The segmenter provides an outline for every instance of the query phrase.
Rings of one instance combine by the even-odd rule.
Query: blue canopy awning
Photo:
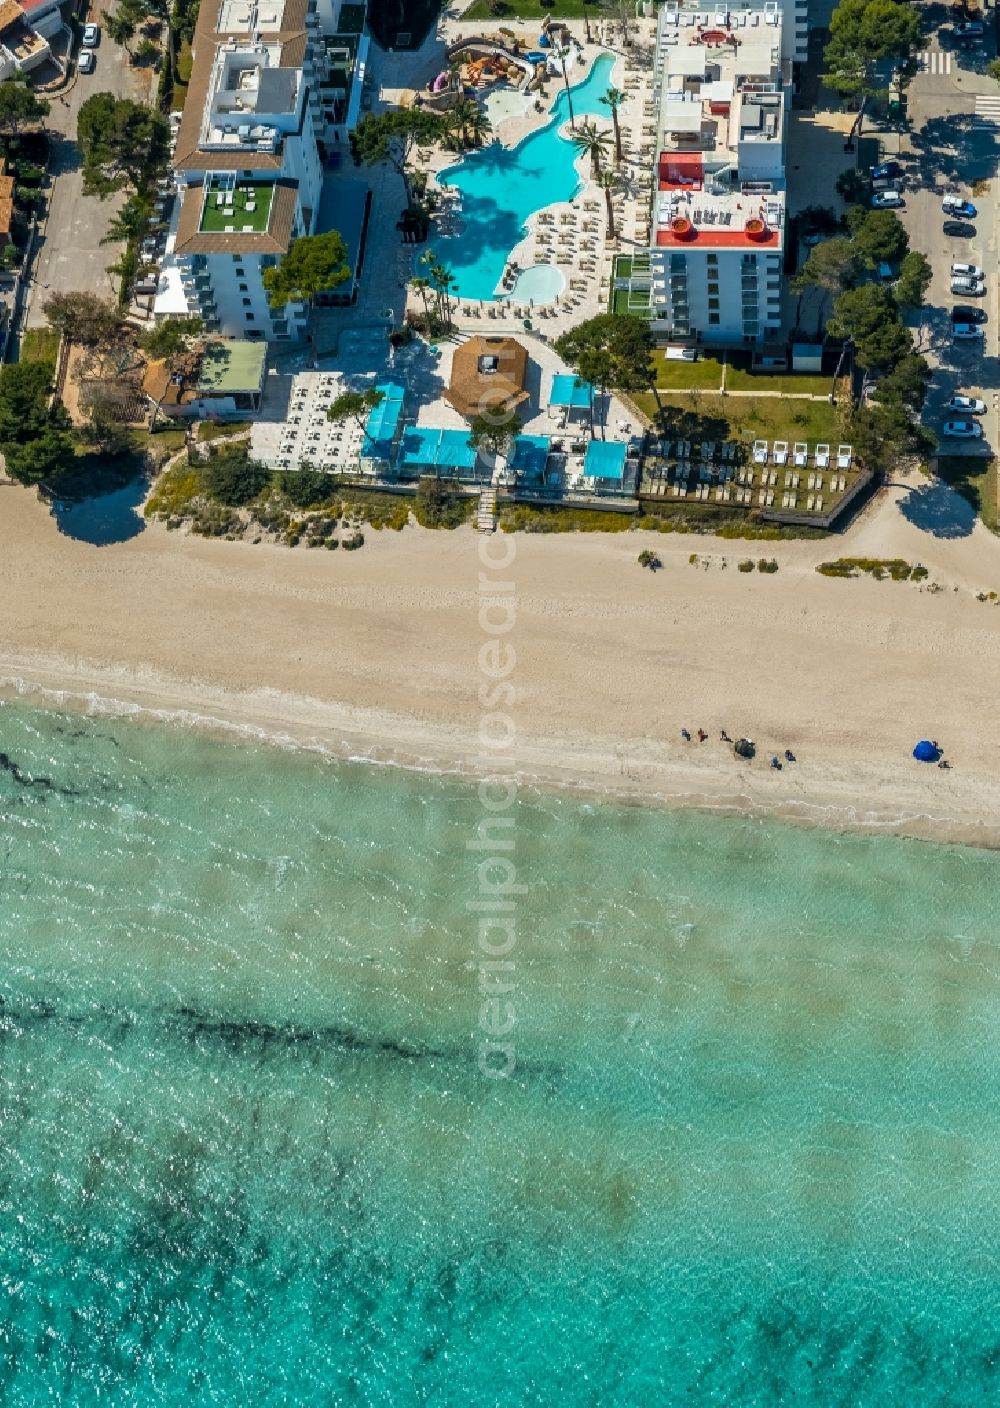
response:
[[[403,409],[404,388],[394,383],[377,384],[376,389],[383,394],[383,401],[370,412],[366,422],[362,451],[362,456],[387,460],[391,458],[392,450]]]
[[[544,472],[548,456],[550,443],[548,437],[522,435],[515,438],[509,461],[510,468],[517,473],[540,478]]]
[[[464,431],[416,427],[412,427],[404,433],[401,443],[399,461],[400,466],[416,469],[474,470],[477,459],[477,451],[469,443],[469,433]]]
[[[929,763],[936,763],[941,758],[941,750],[934,742],[927,740],[920,740],[913,749],[913,757],[919,761]]]
[[[591,441],[587,448],[584,465],[584,476],[621,482],[624,476],[627,449],[627,445],[621,442]]]

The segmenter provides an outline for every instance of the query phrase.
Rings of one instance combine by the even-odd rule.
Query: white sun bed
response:
[[[817,469],[825,469],[829,467],[830,459],[830,448],[829,444],[817,444],[815,452],[815,464]]]
[[[768,463],[768,442],[764,440],[758,440],[753,443],[752,453],[753,463],[763,465]]]

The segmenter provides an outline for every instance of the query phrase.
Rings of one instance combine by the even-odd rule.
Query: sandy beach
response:
[[[522,535],[487,539],[497,556],[515,546],[509,570],[484,574],[490,583],[511,581],[515,623],[501,639],[515,650],[514,745],[503,752],[524,780],[650,800],[791,817],[835,827],[861,827],[1000,846],[1000,608],[975,596],[1000,588],[1000,543],[940,487],[931,505],[925,480],[890,488],[841,539],[781,543],[738,543],[691,535]],[[29,689],[89,707],[136,707],[213,725],[226,724],[356,757],[467,773],[483,769],[480,649],[490,638],[480,623],[480,539],[472,531],[367,533],[364,550],[350,554],[198,540],[153,525],[128,542],[99,548],[61,535],[47,509],[25,490],[0,488],[4,594],[0,631],[0,676],[7,691]],[[815,564],[839,555],[898,557],[925,562],[938,593],[908,582],[825,579]],[[914,763],[909,750],[921,736],[941,740],[951,772]],[[756,740],[755,762],[741,763],[718,738],[721,729]],[[738,573],[736,562],[750,555],[776,557],[781,569],[771,576]],[[646,544],[658,551],[665,568],[653,575],[636,564]],[[787,747],[800,761],[773,773],[766,758]],[[685,744],[680,728],[707,730],[708,742]]]

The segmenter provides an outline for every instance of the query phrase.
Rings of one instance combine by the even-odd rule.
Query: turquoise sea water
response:
[[[548,123],[509,149],[497,139],[476,150],[440,175],[441,183],[462,191],[462,232],[435,242],[434,249],[454,276],[457,294],[469,299],[492,299],[511,251],[523,238],[529,216],[547,206],[571,199],[581,186],[575,163],[579,155],[572,143],[559,135],[559,128],[569,120],[569,107],[565,88],[561,86]],[[586,79],[571,89],[574,118],[599,117],[610,121],[610,111],[599,102],[609,87],[615,56],[603,53],[596,58]]]
[[[476,921],[479,800],[472,786],[144,724],[0,706],[0,998],[0,1401],[7,1408],[46,1404],[629,1405],[965,1405],[1000,1398],[1000,865],[993,854],[523,794],[514,809],[515,904],[513,1075],[498,1081],[481,1075]]]

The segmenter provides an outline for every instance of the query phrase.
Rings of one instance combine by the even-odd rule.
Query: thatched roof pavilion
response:
[[[513,409],[530,397],[525,385],[527,376],[528,356],[526,348],[514,339],[506,337],[472,336],[454,352],[449,390],[445,393],[446,398],[463,417],[470,420],[481,414]]]

